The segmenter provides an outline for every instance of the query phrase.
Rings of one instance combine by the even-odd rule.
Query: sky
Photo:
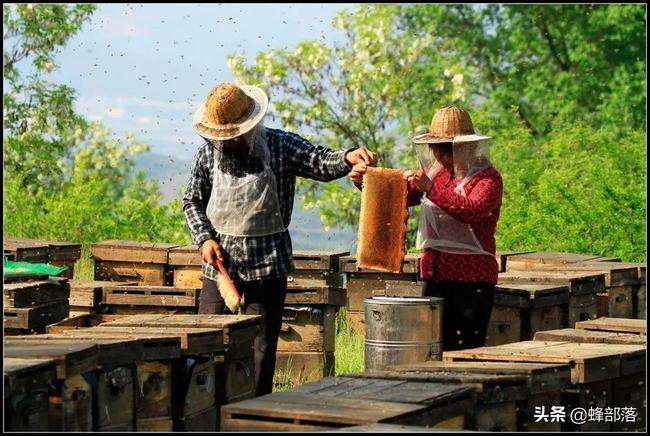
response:
[[[128,131],[134,133],[137,140],[150,145],[152,151],[136,160],[137,165],[146,170],[148,175],[159,179],[164,202],[176,198],[187,182],[192,158],[202,142],[192,128],[192,116],[212,88],[219,83],[235,81],[227,66],[227,54],[244,53],[250,64],[258,52],[278,48],[293,48],[301,41],[318,39],[330,45],[344,37],[330,25],[337,12],[354,7],[354,4],[100,4],[90,19],[56,56],[57,69],[47,77],[51,82],[65,84],[76,89],[77,112],[88,119],[101,121],[112,130],[114,137],[123,139]],[[332,229],[325,234],[315,211],[304,211],[297,197],[290,229],[296,249],[354,249],[355,232],[348,229]],[[267,119],[266,126],[283,128]]]
[[[127,130],[135,133],[138,140],[151,144],[152,152],[190,161],[200,141],[191,126],[192,115],[213,86],[224,81],[235,81],[226,64],[227,54],[243,52],[251,62],[258,52],[283,47],[292,47],[304,40],[316,38],[330,44],[343,36],[331,27],[332,19],[338,11],[355,6],[348,4],[99,4],[90,22],[86,23],[81,32],[71,39],[56,58],[59,69],[51,75],[51,81],[67,84],[77,90],[77,106],[79,113],[90,119],[99,119],[122,138]]]

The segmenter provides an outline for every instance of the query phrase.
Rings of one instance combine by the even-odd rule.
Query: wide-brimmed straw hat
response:
[[[429,132],[413,137],[412,141],[417,144],[452,143],[471,143],[491,139],[487,136],[475,134],[472,121],[470,116],[465,110],[455,107],[447,106],[436,111],[433,117],[429,128]]]
[[[195,131],[204,138],[214,140],[227,140],[243,135],[257,126],[264,116],[268,108],[268,96],[260,87],[244,85],[239,86],[229,83],[222,83],[213,88],[210,92],[205,102],[200,105],[193,118],[193,126]]]

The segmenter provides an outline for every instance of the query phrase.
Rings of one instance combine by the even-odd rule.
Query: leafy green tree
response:
[[[75,90],[69,87],[48,82],[45,76],[55,69],[55,52],[77,33],[95,9],[95,5],[22,4],[3,6],[4,39],[3,58],[5,85],[4,130],[3,134],[5,166],[4,207],[3,223],[5,232],[10,235],[89,243],[104,239],[128,239],[188,243],[190,239],[179,200],[164,206],[160,204],[161,195],[157,181],[147,181],[142,171],[135,172],[133,158],[150,149],[129,134],[124,141],[111,139],[109,130],[98,123],[90,123],[74,112]],[[31,71],[26,77],[20,71]]]
[[[317,41],[305,41],[292,50],[275,50],[258,54],[252,66],[247,66],[243,55],[230,56],[230,68],[239,80],[264,86],[272,96],[273,112],[287,129],[308,132],[315,141],[331,147],[366,146],[380,153],[380,166],[414,167],[416,163],[407,139],[430,122],[434,110],[445,105],[459,105],[470,110],[476,130],[494,136],[493,161],[503,174],[505,185],[502,212],[497,235],[498,249],[566,250],[618,255],[627,260],[643,260],[645,243],[645,187],[621,176],[645,173],[645,5],[428,5],[364,5],[337,15],[333,25],[345,34],[345,42],[329,47]],[[303,182],[299,184],[306,207],[318,207],[324,225],[344,224],[357,225],[360,196],[346,185]],[[618,154],[619,146],[625,149],[624,159]],[[409,242],[413,243],[413,218]],[[630,213],[620,217],[620,209]]]

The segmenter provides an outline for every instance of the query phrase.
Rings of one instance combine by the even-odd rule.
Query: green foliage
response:
[[[645,186],[637,180],[645,171],[645,23],[645,5],[449,5],[417,4],[413,5],[363,5],[339,14],[332,24],[346,35],[342,43],[329,47],[320,42],[305,41],[295,48],[259,53],[253,65],[247,66],[243,54],[229,57],[231,71],[243,82],[259,84],[272,94],[273,112],[286,127],[334,149],[364,145],[380,154],[379,166],[409,168],[417,166],[408,138],[430,122],[434,110],[445,105],[459,105],[470,110],[476,130],[494,136],[493,158],[504,179],[504,197],[496,244],[499,250],[519,249],[556,250],[616,255],[628,260],[645,260]],[[305,207],[318,207],[324,225],[358,224],[359,193],[348,185],[303,182],[299,184]],[[408,246],[412,252],[418,213],[417,207],[409,223]]]
[[[403,102],[412,101],[423,90],[410,87],[424,70],[430,70],[429,75],[442,77],[427,92],[428,97],[446,98],[459,89],[444,79],[444,64],[424,65],[420,62],[421,53],[432,43],[427,35],[413,37],[411,33],[397,28],[399,6],[388,5],[378,6],[363,5],[356,9],[339,13],[332,24],[346,35],[347,39],[331,48],[318,41],[304,41],[293,50],[280,49],[258,54],[253,66],[247,66],[243,55],[230,55],[229,65],[234,74],[243,82],[261,85],[270,93],[274,108],[273,113],[288,130],[298,131],[311,140],[334,149],[354,147],[366,147],[378,153],[382,167],[395,167],[402,156],[394,152],[399,142],[399,130],[413,130],[416,126],[401,122],[403,113],[410,113]],[[305,208],[319,207],[322,222],[327,226],[340,224],[355,225],[358,221],[360,194],[348,181],[343,185],[318,183],[301,179],[298,184]]]
[[[148,150],[148,146],[138,142],[129,134],[125,141],[110,139],[110,131],[98,123],[89,123],[74,112],[75,91],[71,88],[47,82],[43,77],[55,69],[54,50],[64,45],[70,37],[76,34],[95,9],[94,5],[23,4],[3,6],[4,35],[3,62],[6,85],[4,115],[4,145],[5,173],[3,226],[6,233],[17,236],[89,243],[104,239],[127,239],[157,241],[187,244],[190,240],[182,210],[180,199],[161,207],[158,181],[146,181],[143,172],[134,173],[133,157]],[[17,63],[30,61],[32,74],[26,78],[21,75]]]

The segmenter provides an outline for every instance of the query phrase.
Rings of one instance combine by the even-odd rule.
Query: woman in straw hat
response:
[[[203,286],[200,296],[199,313],[224,314],[226,304],[217,287],[218,267],[223,267],[242,296],[242,314],[262,314],[262,328],[254,344],[256,388],[257,396],[271,393],[278,337],[287,287],[287,275],[294,270],[290,237],[288,231],[292,210],[297,176],[323,181],[330,181],[346,176],[354,164],[376,165],[377,155],[363,148],[337,151],[314,145],[297,134],[264,127],[262,121],[268,107],[268,97],[260,87],[222,83],[211,90],[206,100],[196,111],[193,121],[194,129],[205,141],[195,156],[184,200],[184,211],[194,242],[199,245],[203,261]]]
[[[424,295],[444,298],[443,323],[443,346],[446,351],[484,346],[498,275],[498,267],[495,257],[495,233],[502,203],[503,185],[501,176],[489,160],[489,137],[475,134],[470,116],[466,111],[455,107],[444,107],[434,114],[429,132],[413,138],[421,169],[404,171],[409,187],[409,206],[421,203],[421,217],[418,231],[417,246],[424,251],[420,261],[421,277],[425,280]]]

